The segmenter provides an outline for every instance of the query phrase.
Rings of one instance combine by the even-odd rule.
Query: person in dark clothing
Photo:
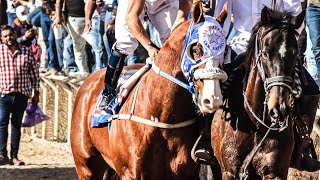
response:
[[[17,17],[14,21],[12,26],[15,31],[17,35],[17,41],[18,43],[28,47],[30,47],[35,39],[35,35],[36,35],[35,31],[32,27],[32,25],[27,24],[26,21],[27,15],[29,12],[28,8],[24,6],[21,5],[16,8],[16,13]]]
[[[78,73],[79,77],[77,78],[79,81],[85,79],[89,74],[88,61],[87,54],[85,49],[86,45],[86,41],[81,35],[83,34],[85,26],[85,9],[84,11],[85,4],[83,0],[56,0],[56,12],[53,23],[52,27],[56,27],[57,25],[62,23],[62,18],[63,20],[62,14],[63,4],[65,4],[64,9],[65,14],[64,19],[66,23],[66,30],[71,36],[73,41],[73,45],[75,61],[78,67],[79,71]]]

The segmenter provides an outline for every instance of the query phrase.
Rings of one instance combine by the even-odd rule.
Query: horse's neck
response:
[[[263,108],[263,104],[265,97],[265,93],[263,85],[263,82],[260,73],[259,74],[258,69],[253,63],[250,68],[250,71],[248,77],[245,93],[247,99],[251,106],[255,108],[254,109],[258,110],[262,110]]]
[[[191,94],[187,90],[183,88],[163,77],[153,72],[147,74],[145,87],[141,87],[149,90],[145,92],[149,98],[149,103],[152,104],[148,107],[153,114],[153,116],[157,116],[160,122],[171,123],[176,123],[180,121],[184,121],[192,118],[196,116],[195,110],[195,106],[193,105],[192,98]],[[154,63],[163,71],[180,80],[187,83],[186,79],[183,74],[180,65],[180,56],[183,46],[184,40],[189,24],[187,23],[178,27],[170,36],[164,45],[159,52],[156,59]]]
[[[154,110],[158,110],[159,116],[164,117],[161,121],[170,121],[174,117],[180,121],[184,121],[195,116],[195,107],[192,101],[192,95],[185,89],[179,86],[173,82],[159,75],[154,73],[150,73],[147,84],[153,84],[152,91],[148,91],[150,96],[158,96],[158,101],[152,102]],[[184,82],[187,83],[183,74],[178,64],[172,61],[170,63],[169,61],[165,62],[159,61],[157,65],[158,65],[161,70],[182,81],[186,81]]]

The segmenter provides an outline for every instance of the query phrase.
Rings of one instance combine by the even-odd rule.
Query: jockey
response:
[[[106,69],[105,79],[105,83],[102,100],[99,106],[99,109],[109,111],[107,105],[111,99],[115,96],[115,90],[119,76],[123,68],[123,62],[126,56],[131,55],[138,46],[138,41],[148,52],[149,57],[154,58],[157,54],[159,50],[151,41],[141,22],[141,21],[146,12],[148,17],[159,33],[163,44],[171,32],[177,25],[187,20],[192,4],[192,0],[185,1],[183,0],[118,0],[118,8],[116,16],[115,31],[115,35],[116,41],[112,48],[112,53]],[[91,18],[90,16],[94,10],[96,5],[92,2],[95,0],[88,0],[89,5],[86,14],[86,25],[88,25]]]
[[[223,9],[217,18],[217,20],[224,24],[224,30],[225,34],[229,34],[228,43],[231,48],[231,58],[226,58],[224,68],[228,74],[237,74],[232,76],[237,78],[239,74],[244,75],[243,68],[239,67],[235,69],[231,70],[231,63],[236,59],[241,61],[241,54],[246,51],[249,39],[251,35],[251,30],[260,18],[260,13],[264,6],[281,11],[285,11],[291,13],[291,15],[296,16],[302,11],[300,0],[283,0],[279,1],[273,0],[230,0],[224,5]],[[300,101],[302,105],[301,108],[300,121],[304,121],[308,127],[312,127],[314,121],[319,99],[319,88],[310,75],[304,68],[301,68],[305,75],[308,84],[306,85],[302,82],[302,89],[303,95]],[[293,166],[300,170],[313,171],[320,169],[320,163],[316,159],[312,159],[309,155],[309,148],[314,148],[312,141],[307,148],[303,148],[300,162],[296,162]],[[230,32],[229,26],[233,20],[233,28]],[[299,27],[298,33],[301,33],[303,27]],[[308,141],[312,140],[308,136]],[[303,75],[300,74],[300,80]],[[302,143],[304,142],[301,138]],[[310,131],[308,135],[310,135]]]

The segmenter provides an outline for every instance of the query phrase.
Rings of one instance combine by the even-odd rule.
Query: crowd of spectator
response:
[[[14,28],[18,36],[17,40],[19,43],[28,47],[33,51],[35,59],[39,65],[39,71],[42,76],[61,76],[71,82],[76,83],[82,81],[92,73],[100,69],[105,67],[111,54],[112,45],[115,41],[114,32],[115,17],[118,5],[116,0],[98,0],[96,9],[92,17],[92,28],[88,31],[84,33],[85,23],[85,1],[66,1],[62,10],[62,19],[59,25],[53,26],[56,17],[56,0],[8,0],[6,1],[1,1],[0,14],[0,21],[1,25],[9,25]],[[132,56],[126,58],[127,65],[142,62],[143,51],[136,49]],[[148,23],[148,19],[145,18],[146,28],[150,27],[151,31],[151,36],[157,45],[161,46],[158,41],[157,31]]]

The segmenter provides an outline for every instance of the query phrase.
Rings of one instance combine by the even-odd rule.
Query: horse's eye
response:
[[[193,48],[192,51],[193,56],[195,60],[197,60],[201,58],[202,54],[203,54],[201,49],[197,48]]]
[[[264,59],[268,59],[269,58],[269,54],[265,51],[262,51],[262,58]]]

